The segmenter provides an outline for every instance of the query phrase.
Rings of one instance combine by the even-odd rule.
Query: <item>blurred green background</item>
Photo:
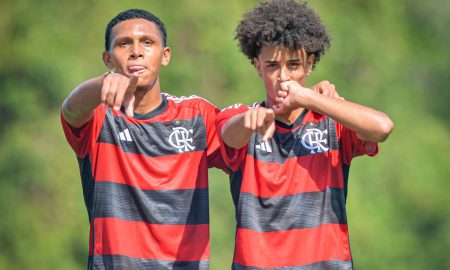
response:
[[[234,36],[234,30],[243,12],[251,8],[257,1],[230,0],[224,1],[190,0],[141,1],[45,0],[36,1],[15,0],[0,3],[0,213],[0,269],[85,269],[88,244],[88,218],[84,206],[78,168],[75,156],[66,142],[60,125],[59,111],[62,101],[78,83],[107,71],[101,60],[105,26],[114,15],[127,8],[142,8],[153,12],[164,21],[168,29],[168,43],[172,50],[171,64],[162,70],[162,90],[175,95],[197,95],[205,97],[221,108],[237,102],[250,103],[264,99],[263,86],[249,62],[239,51]],[[450,121],[450,57],[448,51],[450,43],[450,1],[388,0],[369,1],[361,0],[318,0],[309,2],[317,11],[333,36],[332,47],[318,65],[309,80],[310,85],[325,79],[335,83],[340,95],[347,99],[382,110],[391,116],[395,124],[395,129],[388,141],[381,145],[380,156],[373,158],[359,158],[354,161],[350,175],[349,194],[347,203],[352,251],[356,269],[450,269],[450,145],[449,141]],[[211,170],[210,193],[212,233],[212,270],[230,268],[235,224],[227,177],[221,171]]]

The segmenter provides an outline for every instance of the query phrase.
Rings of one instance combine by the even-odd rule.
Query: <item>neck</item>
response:
[[[287,110],[280,113],[278,113],[275,115],[275,119],[279,121],[283,122],[289,125],[293,124],[304,110],[304,108],[296,108],[298,109],[291,110]],[[266,107],[269,108],[273,108],[274,103],[267,97],[266,100]]]
[[[160,105],[162,101],[160,88],[158,79],[154,84],[148,87],[142,88],[137,88],[135,94],[134,92],[135,97],[134,112],[141,114],[145,114],[155,109]]]
[[[285,123],[289,125],[291,125],[297,120],[300,115],[304,110],[304,108],[299,108],[292,111],[284,112],[276,115],[275,118],[275,119]]]

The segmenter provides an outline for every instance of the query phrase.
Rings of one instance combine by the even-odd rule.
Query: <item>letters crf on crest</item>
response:
[[[169,136],[168,141],[173,147],[177,148],[179,153],[180,153],[194,150],[196,146],[192,145],[193,141],[192,135],[193,133],[193,129],[189,129],[189,130],[183,127],[174,127],[172,132]]]
[[[311,154],[320,153],[325,152],[329,150],[327,137],[328,133],[326,129],[323,131],[317,128],[308,128],[310,129],[306,129],[305,133],[302,135],[301,140],[301,144],[307,149],[311,151]]]

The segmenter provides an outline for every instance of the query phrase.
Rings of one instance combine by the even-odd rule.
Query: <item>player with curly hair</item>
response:
[[[323,95],[306,87],[307,78],[319,60],[330,46],[330,38],[328,32],[315,12],[305,3],[298,3],[292,0],[273,0],[260,4],[244,15],[236,30],[236,37],[242,51],[255,67],[265,86],[266,100],[249,107],[239,104],[228,107],[217,116],[216,123],[223,157],[230,171],[231,189],[236,211],[237,226],[233,269],[353,269],[350,249],[345,205],[349,170],[352,158],[362,155],[377,155],[379,142],[386,140],[393,128],[393,123],[387,115],[381,112],[343,99],[335,92]]]

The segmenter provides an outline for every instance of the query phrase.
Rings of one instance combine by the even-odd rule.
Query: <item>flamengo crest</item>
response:
[[[193,129],[187,130],[186,128],[182,127],[174,127],[172,132],[169,136],[168,141],[172,146],[178,149],[179,153],[186,152],[190,150],[194,150],[195,148],[196,147],[192,145],[193,139],[192,140]]]
[[[320,153],[328,151],[329,149],[327,141],[327,138],[328,130],[326,130],[322,131],[316,128],[311,128],[306,130],[306,133],[302,136],[301,141],[302,145],[307,149],[311,151],[311,154]]]

